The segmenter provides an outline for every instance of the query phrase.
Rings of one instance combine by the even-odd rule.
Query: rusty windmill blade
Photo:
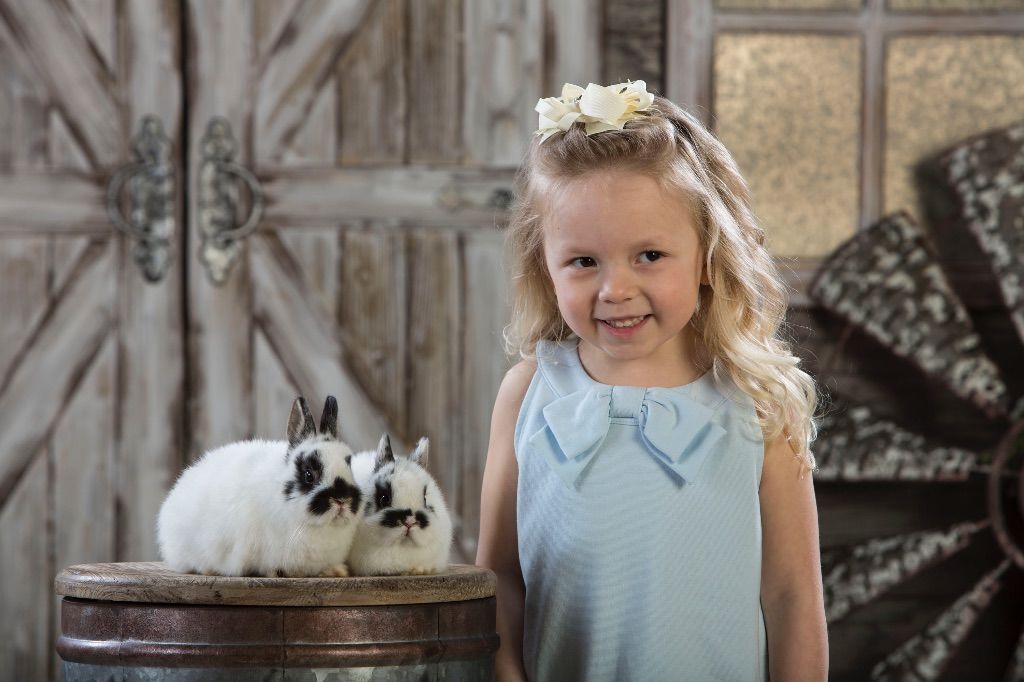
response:
[[[1009,127],[988,132],[960,143],[939,156],[934,163],[943,182],[953,196],[958,221],[972,234],[989,263],[1020,340],[1024,343],[1024,120]]]
[[[878,418],[869,407],[858,405],[845,410],[823,416],[814,448],[818,467],[815,477],[818,481],[966,481],[972,471],[980,471],[975,453],[961,448],[931,446],[924,436],[909,431],[891,422]]]
[[[823,583],[826,619],[830,625],[844,617],[853,609],[871,602],[892,588],[912,578],[923,570],[950,557],[966,547],[974,535],[989,525],[988,521],[959,523],[945,530],[922,531],[886,538],[875,538],[853,548],[846,557],[823,566]]]
[[[927,374],[940,380],[957,395],[974,403],[992,418],[1007,413],[1007,389],[995,364],[985,353],[964,306],[951,287],[933,252],[909,215],[901,212],[886,217],[858,233],[842,245],[822,264],[809,289],[810,296],[828,310],[859,328],[897,355],[912,362]]]
[[[901,680],[937,680],[949,664],[957,649],[965,640],[1002,585],[1002,577],[1011,564],[1008,558],[980,579],[971,590],[961,596],[947,609],[923,632],[911,638],[872,669],[871,679],[880,681]]]

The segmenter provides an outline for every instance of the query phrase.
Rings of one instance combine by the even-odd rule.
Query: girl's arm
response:
[[[828,643],[824,611],[817,515],[812,477],[809,473],[800,478],[801,465],[783,435],[766,443],[759,494],[762,520],[763,544],[761,600],[766,626],[770,673],[771,680],[824,682],[828,672]]]
[[[497,631],[501,640],[496,659],[496,680],[502,682],[526,679],[522,661],[523,617],[525,594],[518,552],[516,505],[518,466],[514,449],[514,431],[520,408],[536,367],[533,362],[521,362],[507,372],[498,392],[491,421],[491,430],[482,486],[480,514],[480,529],[476,565],[492,569],[497,577],[496,602]]]

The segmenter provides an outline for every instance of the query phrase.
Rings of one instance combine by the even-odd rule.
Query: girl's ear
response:
[[[700,283],[703,285],[710,285],[706,263],[702,262],[702,269]]]

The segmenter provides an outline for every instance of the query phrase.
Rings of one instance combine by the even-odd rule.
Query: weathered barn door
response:
[[[206,224],[228,215],[227,229],[256,220],[255,230],[190,261],[188,277],[192,452],[244,435],[279,436],[293,395],[300,393],[319,403],[328,392],[339,396],[341,431],[359,448],[373,447],[384,428],[407,443],[425,434],[432,438],[434,470],[457,516],[456,558],[472,561],[475,551],[480,485],[492,400],[507,365],[500,334],[507,319],[501,231],[496,229],[511,198],[511,178],[537,120],[531,108],[542,90],[542,3],[404,2],[188,2],[190,222],[193,251],[211,247]],[[233,147],[232,162],[248,172],[212,171],[211,154]],[[595,11],[582,5],[569,30],[582,31]],[[586,50],[571,57],[574,64],[588,64]],[[216,191],[218,181],[232,186],[237,194]],[[216,211],[203,204],[212,197],[220,202]],[[573,78],[597,78],[582,68]]]
[[[501,331],[508,318],[500,225],[511,197],[512,176],[536,123],[535,99],[559,92],[562,82],[605,82],[646,73],[601,73],[635,51],[606,28],[606,55],[600,55],[602,4],[594,0],[481,3],[456,0],[137,0],[0,0],[0,515],[0,671],[20,680],[55,679],[53,575],[62,566],[83,562],[155,559],[154,519],[163,495],[184,463],[211,446],[249,436],[280,437],[290,402],[298,392],[319,403],[330,392],[341,401],[341,429],[355,447],[371,447],[385,428],[406,444],[425,434],[433,440],[432,464],[456,517],[456,560],[473,561],[478,524],[480,485],[493,398],[508,361],[501,348]]]
[[[0,676],[14,680],[56,680],[51,635],[58,626],[51,585],[56,568],[71,563],[150,557],[155,554],[153,518],[165,490],[180,467],[184,407],[183,378],[180,226],[174,219],[179,195],[165,173],[174,171],[180,125],[178,6],[173,2],[130,2],[72,0],[64,3],[0,1],[0,571]],[[112,177],[150,193],[154,214],[148,247],[118,231],[107,216],[107,187]],[[153,136],[152,163],[117,172],[132,161],[132,140],[148,114],[162,125],[164,140]],[[125,226],[143,229],[145,208],[124,202]],[[158,282],[147,281],[159,271],[166,256],[171,266]],[[135,259],[145,248],[144,271]]]

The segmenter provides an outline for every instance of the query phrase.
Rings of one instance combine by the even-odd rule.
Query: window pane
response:
[[[773,254],[784,256],[822,256],[855,231],[858,223],[860,114],[861,102],[861,53],[859,37],[744,33],[719,35],[716,41],[714,71],[714,116],[716,132],[735,157],[752,190],[754,209],[765,227]]]
[[[922,214],[913,178],[914,166],[923,159],[964,138],[988,129],[1007,125],[1024,117],[1024,36],[975,35],[950,37],[936,36],[911,36],[892,39],[887,47],[884,206],[885,213],[904,208],[919,218]]]

